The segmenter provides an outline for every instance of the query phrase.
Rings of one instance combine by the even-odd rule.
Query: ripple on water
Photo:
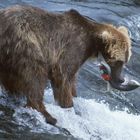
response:
[[[138,42],[136,41],[140,42],[140,14],[135,15],[129,16],[125,18],[121,21],[120,20],[120,24],[122,24],[128,27],[128,30],[129,28],[131,38],[136,42]]]

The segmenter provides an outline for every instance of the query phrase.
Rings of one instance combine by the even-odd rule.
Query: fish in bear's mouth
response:
[[[134,80],[128,80],[128,79],[124,77],[122,82],[119,82],[117,83],[112,80],[111,73],[111,69],[109,65],[104,61],[100,61],[100,67],[101,77],[111,85],[111,87],[112,87],[119,90],[124,91],[130,91],[135,89],[139,87],[140,87],[140,83]]]

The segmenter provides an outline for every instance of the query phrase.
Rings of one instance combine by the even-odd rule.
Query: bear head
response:
[[[111,71],[111,77],[110,81],[109,81],[112,86],[113,87],[117,89],[127,91],[132,90],[138,87],[140,85],[138,85],[134,82],[130,80],[125,85],[125,79],[122,75],[121,73],[122,73],[123,66],[128,62],[131,56],[131,40],[129,36],[127,28],[123,26],[118,27],[118,28],[111,25],[105,24],[103,28],[100,29],[100,36],[99,34],[100,42],[99,51],[102,55],[106,62],[110,67]]]

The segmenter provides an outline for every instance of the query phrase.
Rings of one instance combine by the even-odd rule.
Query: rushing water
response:
[[[106,91],[106,84],[100,77],[98,68],[95,62],[90,61],[86,62],[80,70],[77,80],[77,87],[78,97],[74,99],[74,107],[67,109],[63,109],[56,105],[53,98],[51,88],[47,88],[45,91],[44,102],[48,110],[53,116],[57,118],[58,122],[59,129],[50,125],[46,123],[43,117],[40,113],[35,110],[27,108],[23,108],[26,102],[26,98],[22,97],[20,98],[14,97],[10,97],[5,93],[0,92],[0,139],[18,139],[25,140],[29,139],[42,140],[72,140],[76,139],[93,140],[140,140],[140,88],[130,92],[124,92],[114,91],[110,93]],[[78,10],[82,14],[89,17],[94,19],[99,22],[104,22],[111,23],[117,26],[122,25],[128,27],[132,42],[133,47],[132,48],[133,54],[130,61],[127,65],[124,70],[125,74],[129,77],[132,77],[140,82],[140,46],[139,48],[140,40],[140,0],[116,0],[118,1],[110,0],[0,0],[0,9],[11,5],[18,4],[28,4],[36,6],[50,11],[61,12],[73,8]],[[66,128],[70,133],[61,129],[59,128]]]

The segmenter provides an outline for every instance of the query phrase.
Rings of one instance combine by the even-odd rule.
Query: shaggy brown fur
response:
[[[76,96],[75,83],[75,76],[78,70],[83,63],[90,57],[97,57],[99,51],[101,52],[106,60],[109,64],[113,62],[119,61],[126,62],[130,54],[129,50],[130,42],[127,31],[124,27],[116,28],[110,25],[102,24],[97,23],[90,21],[82,16],[75,10],[71,10],[62,14],[58,14],[50,13],[41,9],[30,6],[19,6],[17,5],[12,7],[4,9],[0,11],[0,80],[2,85],[11,93],[21,93],[27,96],[27,106],[34,108],[41,112],[46,118],[47,122],[51,124],[55,124],[56,120],[45,110],[43,103],[43,96],[46,83],[47,80],[50,79],[54,94],[55,99],[61,107],[69,107],[73,106],[72,96]]]

